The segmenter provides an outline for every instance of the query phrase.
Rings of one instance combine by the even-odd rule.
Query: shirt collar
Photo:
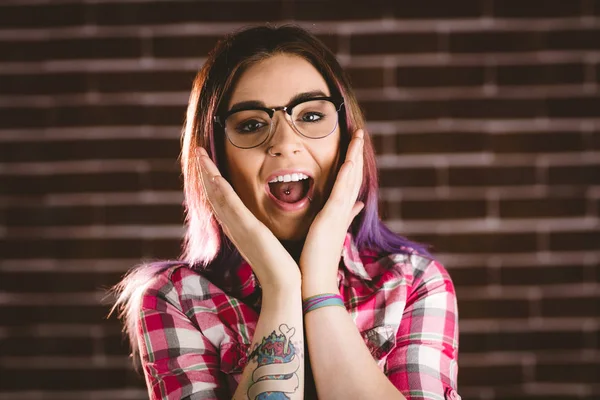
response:
[[[348,232],[346,235],[342,252],[342,262],[340,262],[340,266],[342,266],[352,274],[361,279],[367,281],[371,281],[372,277],[367,272],[364,266],[364,262],[369,261],[376,254],[368,250],[361,252],[357,248],[352,234]]]

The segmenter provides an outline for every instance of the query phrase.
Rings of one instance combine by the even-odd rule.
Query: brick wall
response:
[[[104,319],[108,309],[103,290],[117,282],[122,273],[141,259],[177,257],[182,232],[181,185],[178,168],[179,134],[192,79],[218,36],[250,22],[296,21],[319,35],[334,51],[351,75],[377,147],[384,217],[394,230],[430,243],[451,272],[458,290],[461,325],[460,389],[464,399],[600,399],[600,95],[600,0],[495,0],[361,1],[351,5],[342,1],[77,1],[7,0],[0,7],[0,396],[7,399],[145,399],[144,381],[132,370],[116,318]]]

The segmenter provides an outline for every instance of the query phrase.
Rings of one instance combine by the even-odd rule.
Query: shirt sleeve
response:
[[[224,384],[220,379],[219,356],[216,348],[189,319],[181,309],[176,289],[166,276],[159,276],[142,294],[138,328],[138,341],[142,366],[151,400],[160,399],[225,399],[229,394]]]
[[[423,271],[415,270],[415,283],[408,297],[404,313],[396,337],[396,346],[389,354],[387,360],[387,374],[389,379],[403,394],[409,400],[452,400],[461,398],[456,392],[458,368],[457,364],[458,352],[458,317],[455,290],[449,275],[442,265],[435,261],[429,261]],[[417,278],[419,271],[421,276]]]

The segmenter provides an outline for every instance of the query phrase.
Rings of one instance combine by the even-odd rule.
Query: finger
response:
[[[358,155],[362,148],[363,137],[364,133],[361,128],[355,132],[352,138],[348,149],[345,161],[351,160],[356,162]]]
[[[355,140],[354,146],[350,155],[352,161],[354,165],[352,176],[348,184],[350,188],[355,199],[359,192],[362,184],[363,176],[364,150],[364,131],[360,128],[355,135]]]
[[[364,203],[361,201],[357,201],[353,207],[347,224],[348,228],[352,223],[356,217],[362,210],[364,207]]]
[[[233,188],[226,179],[222,177],[218,169],[209,157],[200,154],[200,160],[202,172],[202,179],[208,199],[212,207],[215,214],[222,224],[230,225],[233,221],[241,222],[248,218],[247,212],[249,212]]]

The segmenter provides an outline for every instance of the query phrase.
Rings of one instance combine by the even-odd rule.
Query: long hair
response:
[[[333,53],[318,39],[304,29],[294,26],[273,27],[269,25],[249,28],[224,37],[209,54],[207,60],[195,78],[189,100],[182,136],[181,165],[183,174],[186,216],[186,231],[181,259],[192,268],[208,273],[225,276],[241,262],[241,255],[217,222],[202,186],[197,155],[200,147],[205,149],[225,179],[229,180],[224,150],[225,135],[222,129],[214,123],[213,116],[224,110],[237,80],[248,67],[277,54],[286,54],[302,57],[316,68],[326,81],[332,96],[342,98],[345,104],[340,111],[340,157],[336,172],[344,161],[350,140],[354,131],[361,128],[365,131],[363,151],[364,162],[363,181],[358,197],[365,205],[349,228],[358,250],[370,248],[381,254],[400,253],[415,253],[431,257],[425,246],[411,241],[389,230],[380,219],[378,207],[378,176],[373,145],[366,128],[364,118],[348,79]],[[154,267],[144,270],[143,266],[135,269],[115,288],[118,298],[115,308],[119,308],[135,353],[137,346],[135,337],[138,301],[134,298],[153,276],[148,270],[158,273],[165,268]]]

